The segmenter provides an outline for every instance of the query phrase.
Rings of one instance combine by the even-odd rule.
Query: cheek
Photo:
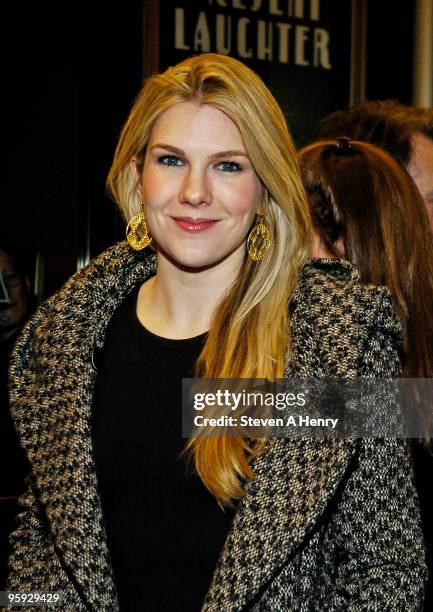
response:
[[[179,181],[172,178],[169,181],[166,176],[159,174],[157,170],[143,174],[142,190],[143,196],[143,202],[147,211],[158,211],[170,205],[173,205],[173,202],[177,202],[180,188]]]
[[[12,302],[16,304],[17,304],[23,301],[25,296],[25,292],[23,287],[22,286],[19,286],[8,289],[9,296]]]
[[[142,190],[143,198],[143,202],[147,208],[152,207],[157,199],[159,193],[160,193],[162,185],[160,185],[160,180],[159,182],[158,177],[149,172],[144,172],[143,175]]]
[[[237,185],[232,189],[228,191],[226,201],[231,203],[233,207],[233,213],[253,218],[259,207],[261,191],[259,185],[255,182],[249,180]]]

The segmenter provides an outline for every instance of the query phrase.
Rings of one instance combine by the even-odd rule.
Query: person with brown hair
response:
[[[339,610],[344,609],[419,610],[426,573],[423,543],[409,448],[406,440],[315,436],[280,437],[242,435],[182,438],[182,378],[212,379],[371,378],[393,379],[401,373],[398,350],[402,335],[389,289],[363,285],[351,263],[308,261],[313,235],[310,214],[292,141],[281,109],[260,78],[238,60],[220,55],[203,53],[148,79],[138,96],[120,136],[107,184],[127,223],[127,240],[113,246],[66,282],[65,287],[40,308],[17,342],[11,365],[11,400],[14,419],[32,468],[16,531],[12,535],[9,588],[15,591],[50,591],[58,594],[64,611],[171,610],[217,612],[235,610]]]
[[[407,106],[394,100],[367,100],[348,109],[338,110],[324,117],[320,122],[315,132],[314,140],[331,140],[340,137],[348,137],[355,140],[368,142],[384,150],[400,163],[409,172],[417,187],[424,203],[430,228],[433,233],[433,108],[428,108]]]
[[[419,192],[407,172],[385,152],[370,144],[342,137],[335,141],[317,141],[301,149],[298,153],[303,183],[308,195],[316,236],[314,255],[326,254],[346,259],[358,267],[362,282],[388,286],[393,295],[401,322],[406,330],[403,361],[404,375],[409,378],[433,378],[433,246],[426,215]]]
[[[316,234],[313,256],[343,258],[357,265],[362,283],[388,286],[395,300],[400,320],[406,332],[402,350],[403,376],[407,378],[433,378],[433,243],[421,197],[412,179],[403,167],[384,151],[370,144],[342,137],[337,140],[317,141],[298,151],[302,180],[307,192]],[[414,443],[414,450],[417,487],[420,499],[430,572],[433,572],[433,546],[431,481],[433,466],[431,446]],[[413,404],[426,433],[432,431],[432,403]],[[426,610],[433,604],[433,575],[427,585]]]

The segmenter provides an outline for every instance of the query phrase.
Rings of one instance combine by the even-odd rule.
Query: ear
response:
[[[136,155],[133,155],[129,162],[131,171],[134,181],[134,188],[137,195],[141,203],[143,201],[142,186],[142,178],[139,165],[138,160]]]
[[[264,217],[265,211],[265,193],[266,189],[262,183],[260,181],[260,190],[258,198],[258,203],[256,213],[256,215]]]
[[[140,174],[138,168],[136,155],[134,155],[130,160],[129,164],[130,164],[131,171],[135,181],[136,185],[138,185],[140,180]]]

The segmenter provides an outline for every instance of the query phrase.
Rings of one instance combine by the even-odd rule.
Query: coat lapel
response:
[[[91,400],[96,373],[92,365],[92,353],[95,347],[103,345],[106,327],[115,309],[135,285],[155,273],[156,267],[155,259],[130,252],[124,242],[105,253],[87,269],[75,275],[54,299],[52,308],[36,328],[32,347],[34,358],[35,385],[29,385],[15,401],[15,413],[32,466],[38,492],[46,512],[56,551],[63,567],[75,583],[79,592],[90,608],[96,610],[115,610],[117,601],[103,522],[101,505],[98,493],[91,437]],[[31,420],[25,410],[32,406]]]
[[[343,476],[355,451],[356,442],[348,440],[292,439],[274,440],[257,458],[253,467],[256,478],[247,485],[245,497],[241,501],[211,584],[204,606],[202,611],[238,610],[249,608],[259,597],[273,577],[296,553],[299,545],[305,540],[325,511]]]
[[[240,610],[251,607],[259,598],[271,580],[294,555],[320,520],[337,489],[356,451],[356,441],[347,439],[296,438],[273,439],[258,456],[252,466],[256,478],[245,486],[245,494],[240,503],[203,607],[203,612],[216,612],[220,610]],[[313,263],[304,268],[291,301],[291,315],[292,343],[289,362],[285,373],[286,377],[307,378],[339,377],[352,378],[357,375],[357,344],[342,347],[342,352],[328,349],[326,341],[336,337],[346,338],[342,327],[347,324],[343,317],[332,319],[332,302],[325,317],[321,310],[327,310],[320,287],[326,282],[323,270],[342,279],[348,291],[348,324],[353,325],[356,301],[354,296],[358,275],[353,266],[344,262],[320,261],[320,274]],[[328,290],[329,300],[334,298]]]

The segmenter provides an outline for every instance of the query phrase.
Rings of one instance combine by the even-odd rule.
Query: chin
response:
[[[189,269],[195,271],[211,268],[219,263],[224,257],[217,259],[215,257],[183,256],[178,258],[171,258],[173,262],[179,267],[183,269]]]
[[[198,271],[210,268],[217,265],[229,256],[233,251],[216,253],[203,252],[203,250],[191,251],[187,252],[184,250],[181,252],[177,252],[170,250],[166,250],[162,248],[158,248],[158,251],[172,263],[178,267],[184,269],[188,269],[194,271]]]

